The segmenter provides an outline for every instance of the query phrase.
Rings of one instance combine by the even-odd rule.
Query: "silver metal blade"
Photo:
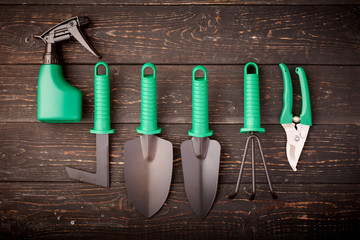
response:
[[[297,171],[297,168],[296,168],[298,161],[298,159],[296,159],[295,154],[295,148],[296,150],[295,146],[291,145],[288,141],[286,147],[286,152],[288,160],[288,161],[290,165],[293,170],[293,171]]]
[[[215,199],[217,191],[220,160],[221,145],[217,141],[206,138],[197,138],[193,137],[192,140],[187,140],[181,144],[181,153],[185,188],[187,197],[193,210],[199,218],[204,218],[211,208]],[[194,149],[197,145],[199,149]],[[198,144],[200,140],[202,143]]]
[[[172,143],[153,135],[142,135],[142,136],[126,142],[124,148],[125,148],[124,157],[124,169],[127,192],[130,199],[137,210],[143,215],[148,218],[155,214],[163,205],[167,198],[169,191],[171,182],[173,163],[173,150]]]
[[[302,124],[297,124],[297,130],[299,134],[301,140],[300,140],[296,146],[295,151],[295,157],[297,160],[299,159],[304,146],[309,132],[310,126]]]
[[[290,123],[292,124],[282,124],[282,125],[285,130],[287,138],[287,142],[286,151],[288,160],[290,165],[294,171],[298,171],[296,167],[298,162],[308,134],[310,127],[310,126],[302,124],[297,124],[295,129],[295,123]]]
[[[109,187],[109,139],[108,134],[96,134],[96,173],[92,173],[72,168],[66,166],[66,171],[69,177],[72,179],[80,181],[105,187]]]

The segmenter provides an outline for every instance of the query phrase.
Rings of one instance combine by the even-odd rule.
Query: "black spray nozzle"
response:
[[[35,35],[35,37],[43,40],[47,44],[52,44],[70,39],[72,36],[82,45],[89,51],[94,55],[99,58],[101,58],[101,56],[91,44],[87,40],[83,34],[80,30],[80,27],[87,25],[89,23],[89,19],[86,17],[77,17],[77,16],[66,20],[54,26],[40,35]]]

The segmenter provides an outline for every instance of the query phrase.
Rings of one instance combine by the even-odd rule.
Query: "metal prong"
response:
[[[255,156],[254,141],[254,137],[253,133],[251,133],[252,155],[252,193],[249,199],[249,200],[253,200],[255,197],[256,191],[256,187],[255,170]]]
[[[263,153],[260,139],[255,134],[255,137],[257,140],[259,148],[263,163],[267,179],[269,186],[270,192],[272,196],[273,199],[277,199],[277,197],[273,190],[272,185],[268,171],[264,155]]]
[[[231,199],[235,198],[238,193],[242,175],[243,170],[248,148],[248,145],[251,138],[252,148],[252,192],[249,198],[250,201],[255,199],[256,192],[256,188],[255,171],[255,150],[254,137],[258,143],[259,148],[267,179],[270,190],[271,195],[273,199],[277,199],[277,197],[272,187],[272,185],[266,164],[265,158],[262,149],[261,143],[259,137],[253,133],[251,133],[251,134],[247,139],[245,146],[243,158],[241,165],[237,183],[234,193],[230,194],[227,198]]]
[[[229,199],[234,199],[238,193],[239,192],[235,192],[229,195],[228,196]]]
[[[242,174],[247,153],[248,145],[251,138],[251,136],[250,135],[247,139],[245,146],[243,157],[239,173],[236,187],[234,192],[227,197],[230,199],[231,199],[235,198],[239,191],[240,181],[241,183]]]

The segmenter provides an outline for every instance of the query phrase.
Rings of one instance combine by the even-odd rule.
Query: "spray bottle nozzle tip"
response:
[[[89,24],[89,22],[90,22],[88,17],[79,17],[78,20],[79,18],[79,22],[80,26],[84,26]]]

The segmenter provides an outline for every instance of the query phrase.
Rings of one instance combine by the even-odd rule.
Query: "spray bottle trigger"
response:
[[[101,56],[97,51],[87,40],[77,25],[72,25],[74,26],[70,26],[68,29],[71,35],[82,45],[95,56],[99,58],[100,60]],[[72,23],[71,21],[69,25]]]
[[[43,40],[47,44],[52,44],[70,39],[72,36],[82,45],[96,57],[101,58],[101,56],[96,50],[88,41],[85,37],[83,33],[81,32],[80,27],[87,25],[89,23],[89,19],[86,17],[77,17],[77,16],[68,19],[52,27],[40,35],[35,35],[35,37]]]

